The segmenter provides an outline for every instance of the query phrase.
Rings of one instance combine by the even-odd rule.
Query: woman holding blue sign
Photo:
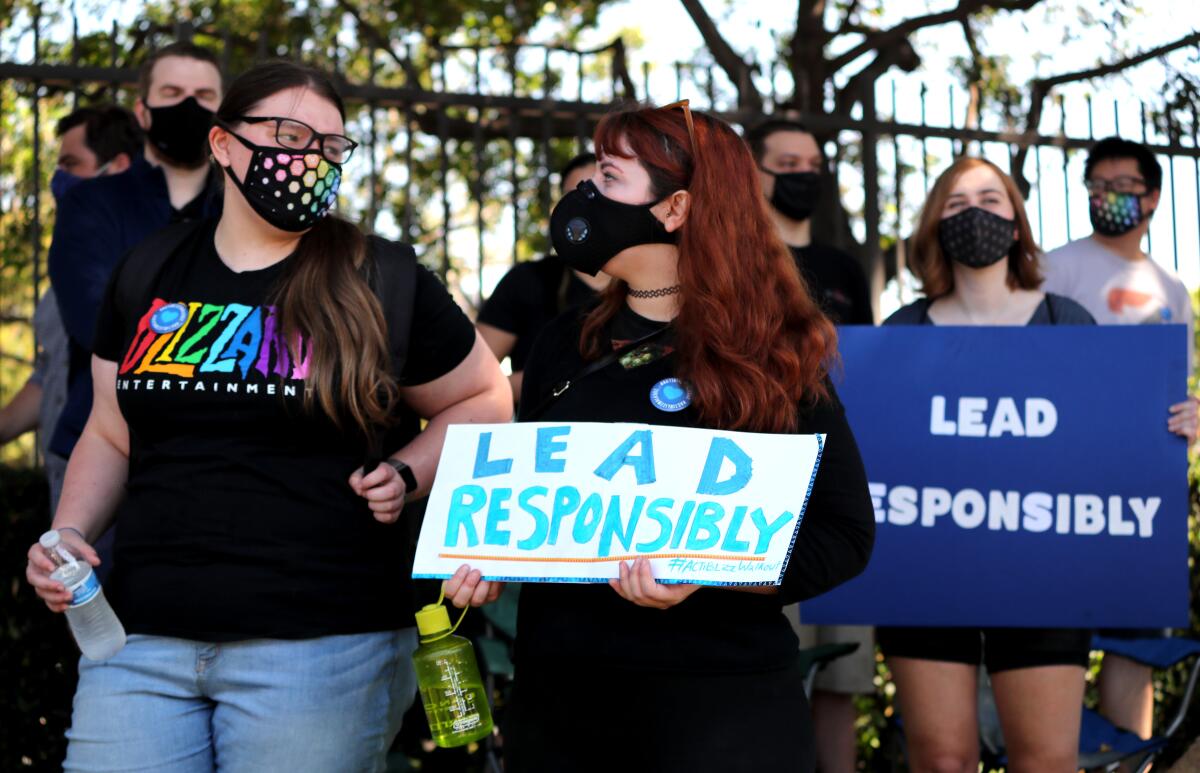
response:
[[[877,638],[894,676],[907,741],[910,766],[915,771],[976,771],[979,761],[979,730],[976,715],[978,666],[985,664],[993,685],[1011,771],[1076,771],[1080,714],[1091,631],[1078,629],[930,628],[877,628]],[[990,325],[1095,324],[1084,307],[1064,297],[1042,292],[1036,246],[1018,189],[1009,176],[987,160],[962,157],[937,179],[923,208],[912,244],[912,266],[922,281],[926,297],[897,311],[883,324]]]
[[[786,572],[780,586],[722,587],[659,583],[644,558],[625,565],[608,585],[527,584],[522,588],[516,652],[517,676],[504,737],[509,771],[653,770],[742,770],[811,771],[814,767],[812,731],[797,656],[797,640],[781,606],[822,593],[863,571],[874,541],[874,518],[861,458],[826,369],[835,352],[835,331],[806,291],[790,254],[768,218],[751,152],[730,126],[712,117],[690,112],[686,102],[660,109],[639,108],[606,116],[597,129],[598,172],[558,203],[550,227],[556,251],[571,267],[592,275],[602,270],[617,279],[592,308],[562,317],[542,334],[526,365],[521,420],[619,422],[773,433],[826,433],[823,455]],[[465,566],[447,583],[447,594],[460,606],[481,603],[493,585]],[[809,482],[796,480],[797,495],[802,497]]]

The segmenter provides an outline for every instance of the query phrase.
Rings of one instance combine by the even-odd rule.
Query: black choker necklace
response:
[[[677,293],[681,291],[682,285],[673,285],[675,286],[651,290],[636,290],[632,288],[628,290],[628,296],[636,298],[655,298],[668,296]]]

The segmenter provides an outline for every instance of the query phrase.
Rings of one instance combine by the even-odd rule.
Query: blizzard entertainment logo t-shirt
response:
[[[310,345],[299,335],[290,349],[281,331],[274,306],[252,306],[240,303],[170,302],[156,297],[140,319],[134,337],[121,361],[117,385],[118,391],[136,390],[223,391],[227,394],[296,396],[308,374]]]
[[[214,224],[209,224],[168,260],[142,299],[117,299],[122,267],[115,272],[97,330],[96,356],[116,364],[115,395],[129,430],[129,473],[126,498],[117,512],[115,569],[105,589],[128,631],[212,641],[266,637],[297,638],[398,628],[411,624],[410,609],[396,589],[409,585],[404,524],[381,525],[347,483],[352,472],[363,463],[367,440],[358,430],[339,426],[319,411],[304,408],[305,389],[310,386],[311,341],[302,335],[286,340],[272,298],[293,257],[259,271],[234,272],[222,261],[213,244]],[[433,275],[417,268],[411,335],[401,381],[407,385],[427,383],[449,372],[465,358],[475,341],[474,328]],[[397,425],[410,431],[392,439],[391,453],[413,436],[418,419],[406,409],[397,416]]]

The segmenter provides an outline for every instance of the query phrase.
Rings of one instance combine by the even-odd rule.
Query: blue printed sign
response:
[[[1183,325],[984,328],[928,327],[842,328],[840,346],[845,376],[837,385],[865,463],[876,514],[877,544],[864,575],[802,606],[804,622],[889,625],[1083,627],[1161,627],[1186,625],[1188,604],[1186,442],[1166,429],[1169,407],[1186,396],[1186,332]]]
[[[771,585],[782,580],[819,462],[824,435],[771,435],[636,424],[532,423],[497,425],[456,425],[449,428],[418,542],[414,578],[447,578],[466,562],[491,579],[569,582],[604,582],[619,575],[619,562],[648,557],[654,576],[663,582],[720,585]]]

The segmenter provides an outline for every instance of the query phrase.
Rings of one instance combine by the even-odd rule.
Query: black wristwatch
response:
[[[385,460],[399,475],[403,481],[406,487],[406,493],[411,493],[417,491],[418,485],[415,475],[410,467],[403,461],[391,458]]]

